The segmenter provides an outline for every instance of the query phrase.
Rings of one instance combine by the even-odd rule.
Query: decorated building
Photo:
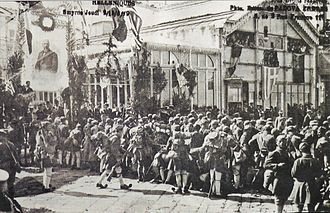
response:
[[[311,104],[316,107],[320,104],[319,79],[317,73],[319,34],[317,29],[295,4],[286,5],[293,9],[289,11],[283,9],[283,4],[279,5],[262,0],[257,1],[187,1],[157,6],[151,4],[137,3],[135,8],[142,21],[142,27],[139,35],[147,52],[150,65],[150,76],[159,64],[166,77],[167,83],[160,96],[162,104],[171,104],[175,94],[179,93],[188,95],[188,89],[185,85],[186,82],[177,68],[183,66],[186,70],[195,70],[197,84],[194,88],[191,100],[195,106],[216,106],[222,109],[239,110],[249,105],[268,107],[276,107],[287,112],[289,106]],[[113,18],[105,19],[101,16],[87,16],[89,31],[88,45],[84,44],[84,39],[80,40],[81,44],[77,52],[88,57],[88,81],[86,85],[88,91],[90,104],[103,106],[107,103],[111,107],[129,105],[134,96],[133,87],[136,76],[134,65],[136,58],[135,44],[136,39],[130,30],[124,39],[114,39],[113,43],[118,46],[114,50],[119,58],[121,70],[125,70],[121,78],[104,79],[96,75],[96,65],[102,53],[107,47],[101,43],[107,42],[115,29]],[[258,8],[279,8],[274,12],[258,9],[247,10],[248,6],[254,6]],[[152,81],[150,86],[150,96],[154,95]],[[243,10],[233,10],[234,6],[240,6]]]

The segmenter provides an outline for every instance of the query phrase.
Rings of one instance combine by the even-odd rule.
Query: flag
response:
[[[276,83],[278,75],[278,67],[273,67],[263,66],[263,92],[264,96],[263,98],[264,100],[268,100],[269,99],[272,92]]]
[[[232,45],[231,54],[230,62],[230,66],[231,67],[227,68],[228,77],[231,77],[234,73],[236,69],[236,66],[237,64],[242,51],[243,45],[241,45],[237,42]]]
[[[185,77],[184,78],[184,73],[186,68],[181,64],[177,64],[176,67],[175,71],[179,86],[179,88],[181,88],[187,84],[187,81]]]
[[[122,42],[126,40],[127,36],[127,27],[125,21],[124,16],[120,15],[113,15],[112,17],[114,24],[114,29],[112,33],[112,34],[118,41]],[[114,14],[120,14],[120,13],[119,9],[116,7],[111,9],[113,10]]]
[[[134,39],[137,46],[137,49],[140,50],[142,46],[142,42],[140,38],[140,32],[142,24],[142,20],[140,16],[136,13],[135,9],[131,10],[129,12],[130,27],[134,36]]]
[[[24,16],[25,33],[26,45],[28,46],[26,46],[28,54],[31,55],[32,53],[32,49],[33,49],[32,45],[33,35],[30,28],[30,21],[28,17],[27,13],[25,13]]]

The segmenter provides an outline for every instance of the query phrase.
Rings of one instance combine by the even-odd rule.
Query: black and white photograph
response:
[[[0,2],[0,212],[17,213],[219,213],[255,213],[330,212],[330,11],[330,0],[192,0],[188,1],[170,0],[91,0],[17,1],[5,0]]]

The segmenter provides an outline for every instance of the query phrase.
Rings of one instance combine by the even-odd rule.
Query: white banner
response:
[[[26,40],[24,50],[25,54],[23,80],[31,82],[31,87],[37,91],[58,91],[68,86],[67,61],[68,60],[66,44],[66,32],[65,23],[66,19],[59,20],[61,16],[53,16],[45,11],[38,11],[30,10],[24,13],[26,33]]]
[[[272,92],[275,86],[276,80],[277,82],[278,72],[278,67],[270,67],[264,66],[263,69],[263,95],[264,100],[268,100],[269,99]]]

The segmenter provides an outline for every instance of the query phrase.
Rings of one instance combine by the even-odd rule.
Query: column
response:
[[[173,68],[171,68],[169,70],[169,75],[170,73],[169,77],[170,75],[169,84],[169,95],[170,105],[173,105],[172,94],[173,90],[172,92],[172,70]],[[174,70],[175,68],[174,66]]]
[[[117,107],[120,107],[120,82],[118,77],[117,80]]]
[[[283,20],[283,41],[284,41],[283,45],[284,49],[283,54],[283,77],[284,75],[283,84],[283,111],[285,116],[287,116],[288,111],[287,106],[287,81],[286,76],[287,66],[286,62],[287,44],[287,20]]]
[[[134,97],[134,92],[133,87],[134,89],[133,74],[133,60],[131,56],[130,61],[128,68],[129,77],[130,93],[131,101]]]
[[[113,85],[111,83],[109,86],[109,105],[112,109],[113,105],[113,98],[112,93],[113,93],[112,89]]]
[[[97,106],[97,78],[95,74],[94,79],[94,88],[95,92],[94,97],[95,97],[94,102],[94,106]]]
[[[153,92],[154,94],[153,87],[153,82],[154,84],[153,79],[153,73],[154,69],[152,67],[150,70],[151,75],[150,76],[150,94],[151,92],[150,97],[153,97]]]
[[[104,88],[101,87],[101,109],[104,109]]]

